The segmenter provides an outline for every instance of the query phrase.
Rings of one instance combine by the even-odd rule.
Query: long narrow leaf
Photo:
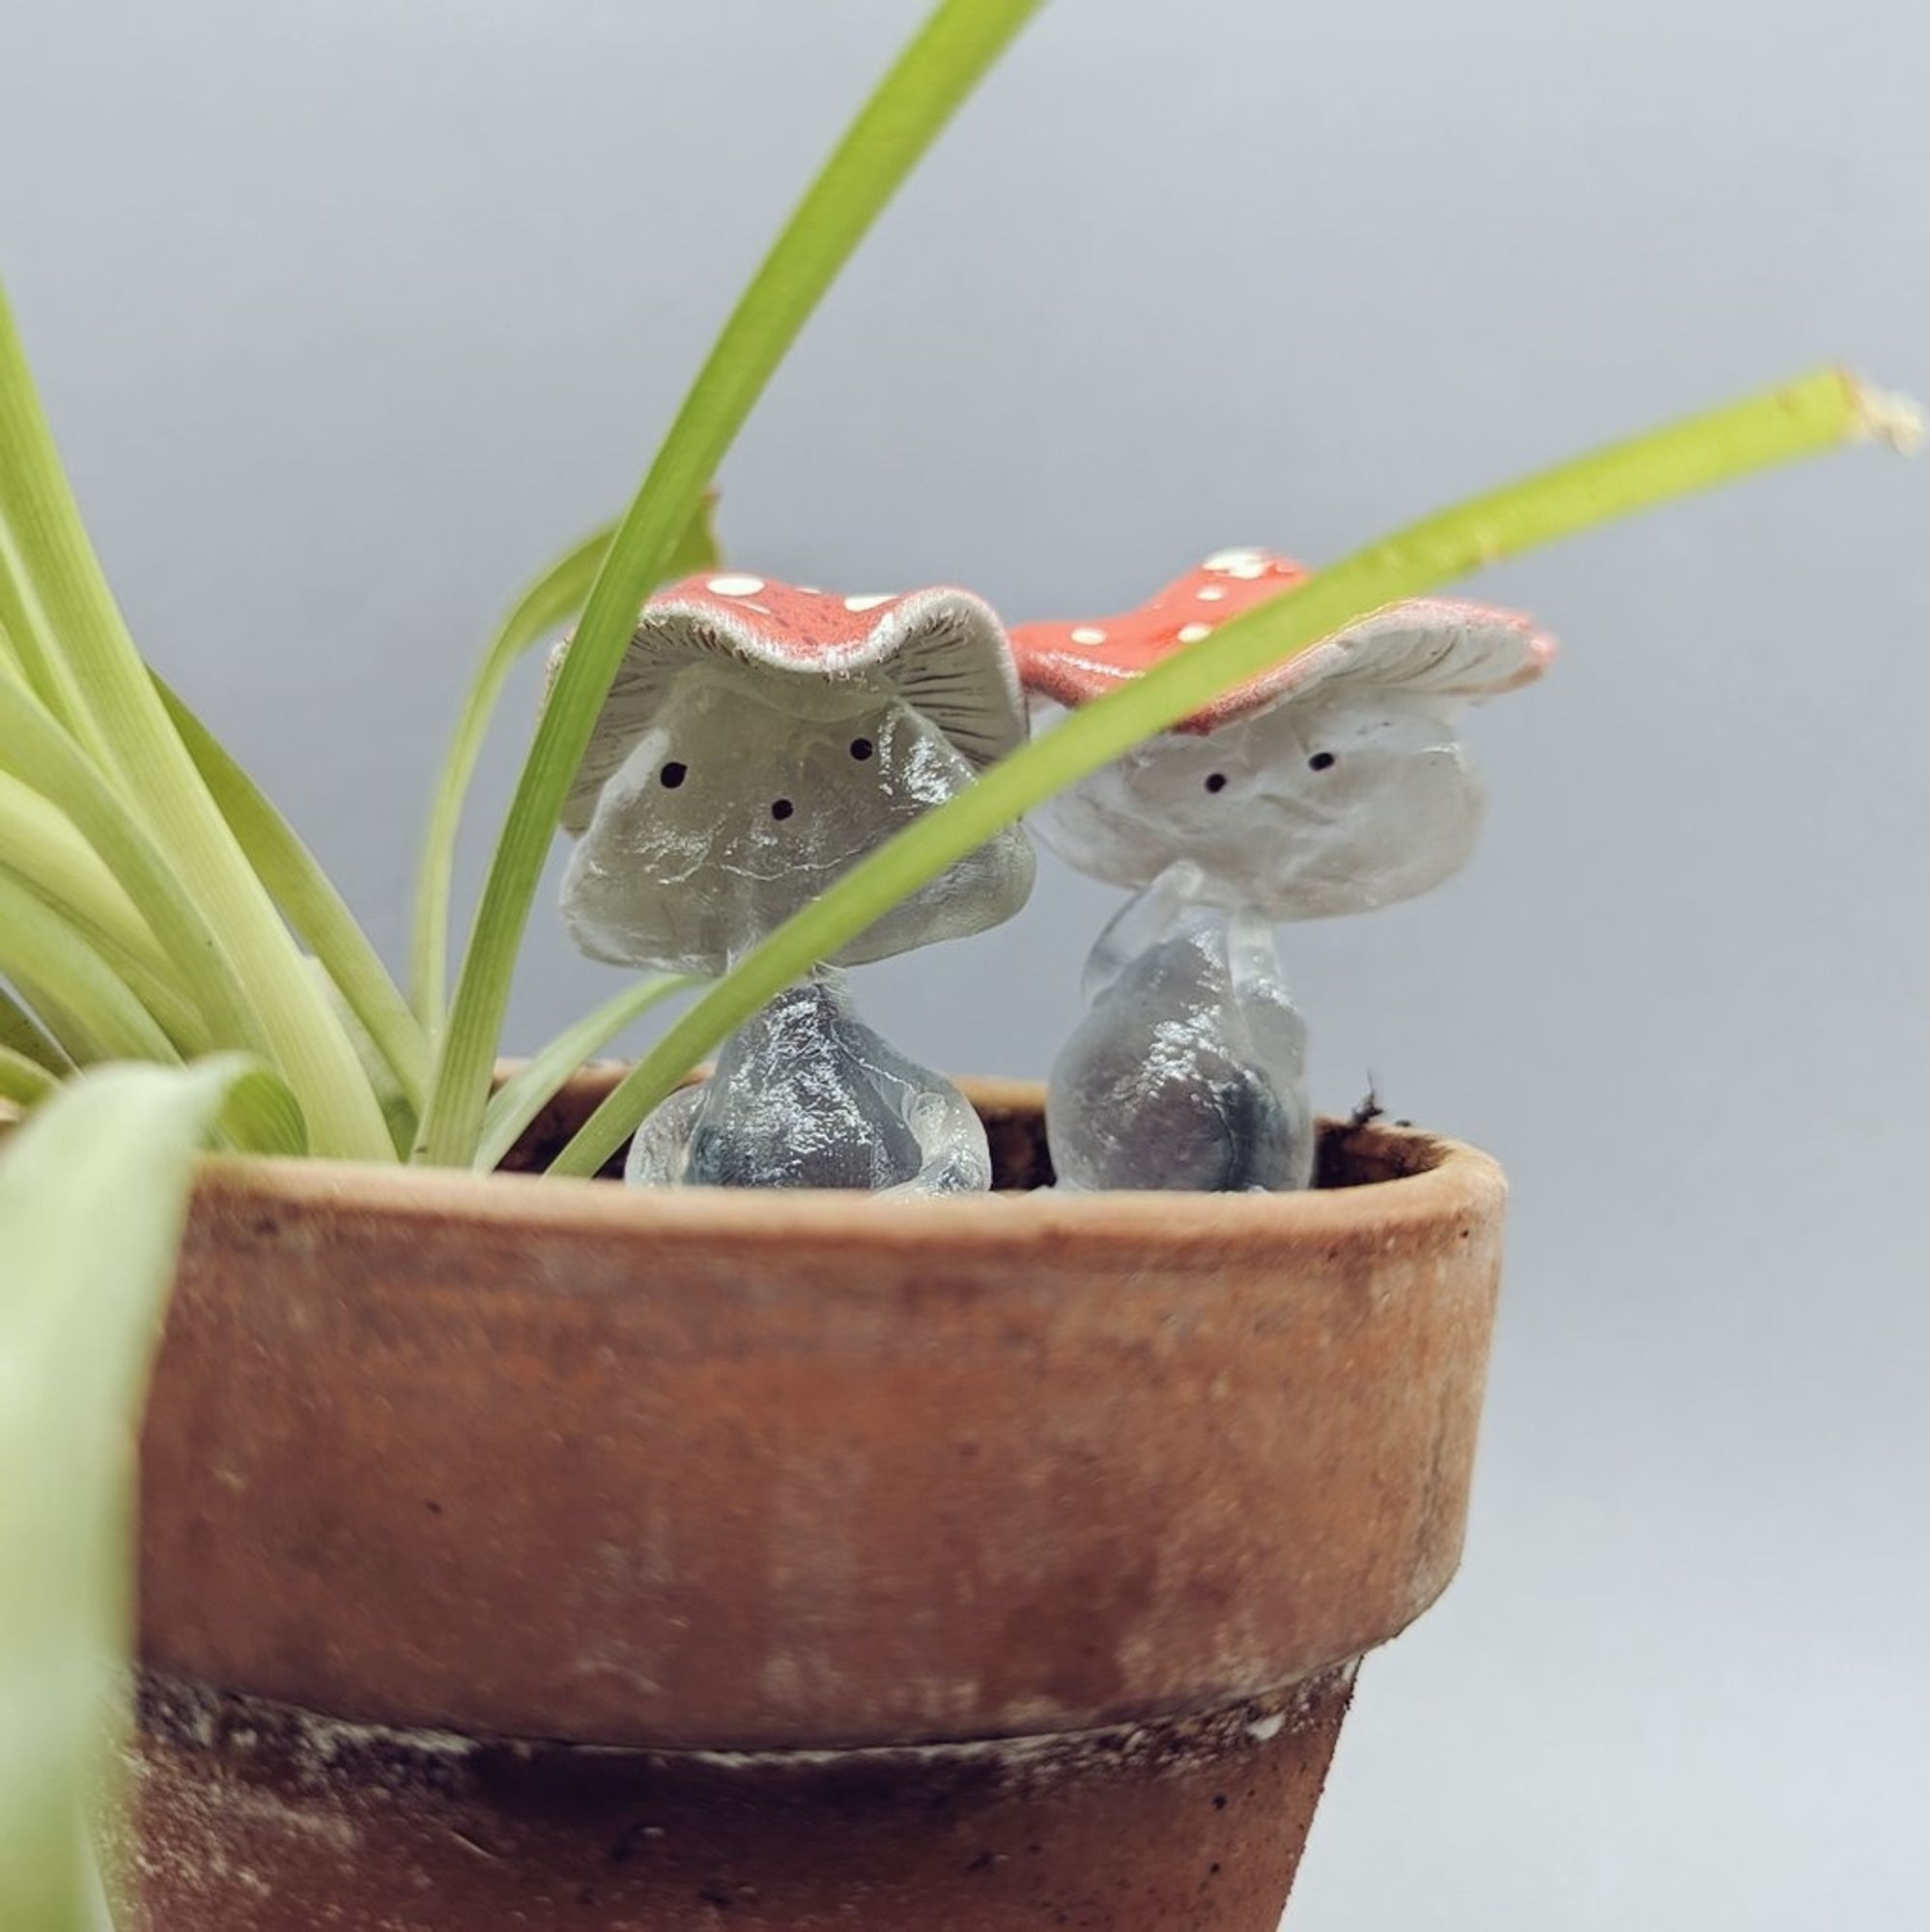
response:
[[[412,1108],[420,1111],[432,1061],[429,1041],[379,955],[315,857],[273,804],[183,699],[156,676],[155,682],[191,758],[246,858],[287,920],[317,960],[384,1062]]]
[[[524,591],[495,633],[465,696],[457,725],[437,781],[417,879],[412,928],[411,999],[421,1023],[433,1035],[440,1030],[445,1012],[449,916],[456,843],[469,785],[504,684],[518,661],[537,644],[553,639],[580,611],[607,553],[616,525],[603,525],[553,561]],[[663,576],[668,582],[714,566],[720,554],[711,520],[715,497],[705,495]]]
[[[0,497],[0,634],[6,638],[5,667],[23,681],[73,737],[104,765],[111,762],[108,749],[76,674],[61,649],[53,620],[43,602],[22,547],[18,514],[9,513]],[[4,337],[6,326],[4,295],[0,293],[0,337]],[[0,340],[0,388],[5,384],[4,340]]]
[[[124,888],[205,1015],[211,1035],[221,1046],[268,1052],[270,1032],[239,978],[227,951],[127,802],[33,695],[6,674],[0,674],[0,765],[54,804],[73,825]]]
[[[198,1057],[214,1047],[204,1014],[123,889],[67,817],[38,793],[0,772],[0,867],[77,929],[155,1017],[184,1057]]]
[[[524,1131],[573,1075],[636,1020],[667,997],[701,981],[675,976],[660,976],[633,984],[570,1027],[530,1057],[494,1094],[486,1111],[481,1143],[472,1164],[478,1172],[492,1172],[503,1160]]]
[[[1070,717],[1036,742],[992,768],[962,796],[915,822],[779,928],[680,1017],[564,1150],[552,1172],[592,1176],[689,1069],[777,993],[866,928],[881,913],[1055,793],[1235,686],[1385,603],[1423,591],[1527,549],[1771,465],[1875,435],[1896,441],[1913,432],[1914,416],[1835,370],[1829,370],[1612,446],[1452,508],[1379,541],[1235,621]]]
[[[405,1158],[413,1142],[419,1116],[418,1107],[403,1090],[394,1071],[345,1000],[319,959],[310,957],[307,963],[353,1042],[388,1125],[398,1158]]]
[[[87,1832],[100,1793],[116,1788],[114,1719],[125,1725],[125,1679],[131,1634],[131,1480],[134,1433],[184,1218],[195,1153],[249,1063],[229,1059],[187,1069],[121,1066],[82,1076],[0,1148],[0,1925],[23,1932],[93,1932],[98,1906]]]
[[[491,866],[458,983],[419,1146],[430,1161],[459,1165],[473,1157],[515,961],[558,815],[645,595],[664,577],[705,487],[799,330],[878,213],[979,81],[1042,0],[943,0],[860,113],[778,240],[719,337],[616,533],[588,599],[570,655],[546,704]]]
[[[22,656],[32,662],[31,635],[52,684],[40,694],[90,755],[101,758],[178,875],[182,892],[221,940],[257,1012],[270,1057],[299,1095],[320,1153],[391,1160],[394,1152],[378,1106],[347,1037],[306,973],[298,948],[226,825],[161,703],[102,575],[58,457],[7,305],[0,297],[0,615]]]
[[[22,1108],[30,1108],[37,1105],[58,1089],[60,1083],[56,1076],[37,1061],[4,1044],[0,1044],[0,1098]]]
[[[121,885],[67,816],[43,796],[0,769],[0,865],[61,908],[93,936],[106,939],[163,978],[173,975],[173,965]]]
[[[307,1152],[305,1126],[297,1101],[284,1081],[264,1065],[256,1064],[240,1073],[230,1088],[210,1131],[211,1145],[220,1151],[256,1155],[298,1157]],[[28,1112],[63,1091],[63,1082],[31,1058],[0,1045],[0,1100]],[[13,1124],[0,1107],[0,1129]]]
[[[124,981],[73,926],[6,872],[0,870],[0,975],[16,986],[69,1055],[82,1065],[109,1059],[147,1059],[168,1064],[180,1058],[173,1041]]]
[[[306,1124],[298,1100],[284,1079],[264,1063],[241,1063],[218,1109],[211,1133],[211,1144],[219,1150],[253,1155],[298,1157],[309,1152]]]
[[[456,842],[468,790],[503,686],[523,653],[568,623],[580,611],[616,529],[613,521],[601,526],[555,559],[526,586],[494,634],[467,692],[435,790],[417,877],[412,929],[410,990],[412,1005],[423,1026],[433,1034],[440,1030],[446,1003],[448,931]]]
[[[0,983],[0,1046],[45,1069],[56,1078],[64,1078],[75,1070],[73,1060],[46,1032],[6,985]]]

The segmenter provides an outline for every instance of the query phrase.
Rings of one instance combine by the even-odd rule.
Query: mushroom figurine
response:
[[[1481,820],[1482,787],[1456,731],[1462,705],[1532,682],[1552,660],[1554,644],[1523,616],[1464,602],[1420,598],[1384,607],[1252,680],[1062,793],[1035,821],[1042,841],[1077,869],[1138,895],[1103,931],[1085,969],[1086,1016],[1054,1063],[1046,1111],[1051,1152],[1062,1185],[1085,1189],[1288,1190],[1310,1182],[1316,1138],[1305,1075],[1305,1030],[1281,971],[1273,924],[1368,911],[1424,893],[1455,872],[1470,855]],[[1123,616],[1017,626],[1011,639],[1038,721],[1099,696],[1305,577],[1303,568],[1262,550],[1225,550]]]
[[[866,854],[1024,740],[1027,718],[1006,633],[986,604],[961,590],[936,587],[899,596],[834,596],[744,575],[708,575],[672,584],[645,605],[561,815],[576,840],[561,891],[562,918],[588,955],[624,966],[715,977]],[[1029,897],[1036,861],[1022,830],[1003,832],[893,908],[826,965],[778,997],[726,1042],[710,1079],[668,1097],[639,1129],[624,1173],[631,1183],[852,1188],[913,1193],[974,1192],[990,1186],[990,1161],[983,1127],[958,1089],[895,1050],[856,1016],[841,968],[983,930],[1012,917]]]

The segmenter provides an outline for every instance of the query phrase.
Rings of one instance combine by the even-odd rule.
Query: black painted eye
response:
[[[666,764],[662,769],[660,775],[661,781],[665,787],[674,789],[683,783],[687,776],[687,766],[681,762],[672,761]]]
[[[1336,754],[1324,751],[1313,754],[1308,761],[1309,769],[1318,772],[1323,772],[1334,766],[1337,761]]]
[[[1206,777],[1204,782],[1206,790],[1210,793],[1217,793],[1224,789],[1228,781],[1226,774],[1215,772]]]
[[[779,821],[787,820],[793,813],[795,809],[793,804],[789,799],[780,798],[772,803],[770,810],[772,818]]]
[[[865,761],[872,757],[875,748],[872,741],[867,738],[861,737],[853,740],[849,748],[851,756],[856,760]]]

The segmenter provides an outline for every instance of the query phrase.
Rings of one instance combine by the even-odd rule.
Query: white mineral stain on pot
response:
[[[656,1674],[661,1661],[641,1648],[615,1641],[593,1652],[577,1657],[572,1662],[569,1673],[572,1683],[611,1686],[627,1696],[644,1699],[662,1697],[665,1686]]]
[[[1269,1744],[1304,1716],[1310,1700],[1352,1677],[1352,1664],[1270,1694],[1202,1714],[1140,1724],[914,1745],[883,1745],[837,1749],[790,1748],[775,1751],[684,1750],[655,1754],[659,1763],[761,1775],[866,1764],[917,1766],[981,1764],[1024,1774],[1034,1782],[1057,1776],[1082,1782],[1097,1778],[1180,1776],[1204,1764],[1221,1762],[1251,1743]]]

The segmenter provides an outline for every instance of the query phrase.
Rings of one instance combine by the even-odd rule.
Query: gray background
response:
[[[1482,586],[1539,611],[1568,645],[1555,677],[1475,721],[1493,808],[1479,861],[1446,890],[1395,913],[1287,934],[1326,1104],[1345,1107],[1374,1071],[1392,1108],[1490,1146],[1517,1182],[1511,1275],[1467,1569],[1442,1608],[1369,1668],[1301,1884],[1299,1932],[1919,1927],[1930,1875],[1923,1187],[1930,601],[1930,474],[1863,453],[1787,474],[1516,564]],[[881,227],[787,367],[727,469],[725,526],[741,565],[856,589],[963,580],[1013,616],[1116,609],[1218,544],[1270,542],[1318,560],[1449,496],[1833,355],[1930,390],[1930,140],[1921,0],[1618,0],[1611,4],[1058,0]],[[713,327],[813,160],[917,14],[909,0],[103,6],[9,0],[0,118],[4,267],[84,502],[141,640],[269,782],[397,955],[422,797],[461,680],[494,616],[529,567],[625,497]],[[941,1065],[1036,1072],[1072,1020],[1079,959],[1113,895],[1053,868],[1018,925],[866,974],[871,1017]],[[617,981],[571,955],[546,903],[514,1009],[514,1039],[544,1036]],[[525,679],[485,771],[472,862],[506,793],[533,691]]]

